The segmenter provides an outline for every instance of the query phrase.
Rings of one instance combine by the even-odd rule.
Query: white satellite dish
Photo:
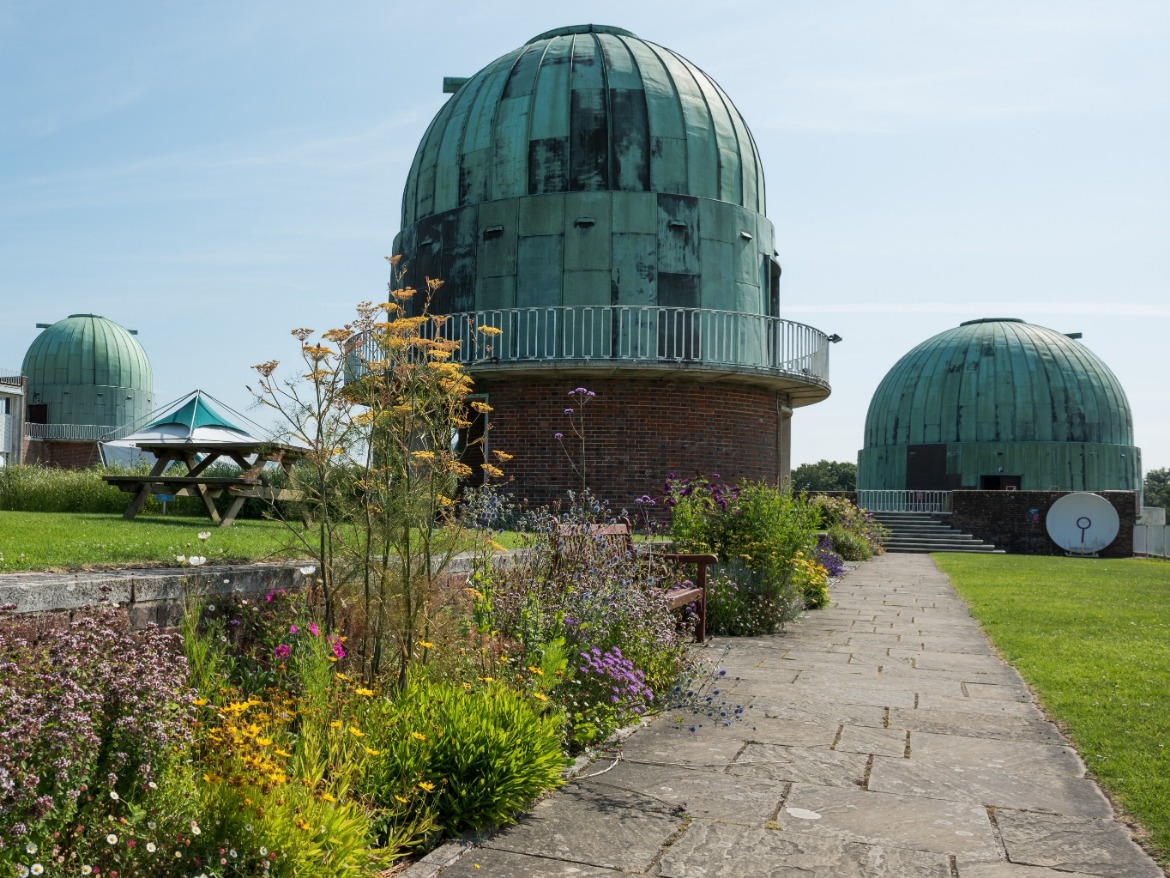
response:
[[[1093,493],[1072,493],[1058,499],[1047,512],[1046,529],[1053,541],[1070,554],[1085,555],[1095,554],[1111,544],[1119,533],[1119,518],[1116,510],[1105,498]]]

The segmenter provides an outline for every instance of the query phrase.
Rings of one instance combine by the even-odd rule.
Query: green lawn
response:
[[[1015,666],[1034,689],[1048,713],[1063,726],[1092,772],[1128,814],[1147,829],[1163,864],[1170,862],[1170,563],[1157,560],[939,554],[934,556],[1003,656]]]
[[[276,558],[291,541],[289,529],[278,522],[255,520],[238,520],[228,528],[221,528],[206,518],[141,515],[131,522],[114,513],[45,513],[0,511],[0,572],[77,569],[112,566],[176,564],[176,555],[205,555],[211,564]],[[210,537],[204,542],[197,537],[200,532],[210,532]]]

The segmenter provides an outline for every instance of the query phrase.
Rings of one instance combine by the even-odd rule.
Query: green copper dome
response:
[[[146,354],[132,332],[101,316],[82,314],[70,316],[51,325],[41,325],[44,330],[33,342],[25,356],[22,369],[28,380],[28,399],[31,406],[44,405],[46,423],[117,428],[146,415],[154,408],[152,369]]]
[[[1132,413],[1120,383],[1105,363],[1077,340],[1056,331],[1007,317],[970,321],[930,338],[902,357],[882,380],[872,399],[866,419],[865,447],[860,456],[859,486],[868,490],[887,488],[934,489],[1012,486],[1027,489],[1096,490],[1135,490],[1140,479],[1139,451],[1133,447]]]
[[[427,277],[444,279],[432,310],[454,312],[499,308],[621,306],[697,308],[776,315],[779,307],[779,267],[774,260],[774,230],[764,215],[764,174],[749,127],[725,92],[699,68],[676,53],[615,27],[583,25],[544,32],[467,79],[451,81],[454,94],[436,116],[419,145],[404,189],[401,232],[394,245],[407,266],[403,283],[422,289]]]

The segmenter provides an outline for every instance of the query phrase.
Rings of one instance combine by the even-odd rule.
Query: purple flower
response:
[[[572,414],[574,413],[574,409],[572,408],[565,408],[564,410],[564,414]]]
[[[344,658],[346,654],[340,638],[338,637],[333,639],[330,645],[334,656],[338,659]]]
[[[554,439],[559,440],[563,439],[563,434],[560,432],[555,432],[554,435]]]
[[[318,636],[319,632],[318,626],[314,622],[310,622],[308,627],[310,634],[314,637]]]
[[[290,647],[286,644],[280,644],[275,648],[274,653],[277,659],[285,659],[289,657],[291,653]]]
[[[289,633],[295,635],[298,631],[298,627],[294,624],[289,625]]]

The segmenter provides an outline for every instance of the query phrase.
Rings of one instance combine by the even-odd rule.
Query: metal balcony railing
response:
[[[498,366],[563,362],[586,366],[642,365],[667,367],[672,365],[761,374],[828,388],[828,337],[818,329],[779,318],[738,312],[651,306],[587,306],[498,309],[449,314],[444,322],[427,330],[459,343],[453,359],[467,366]],[[359,349],[361,358],[368,361],[381,359],[374,340],[367,340]],[[489,336],[480,332],[482,326],[500,331]]]
[[[24,426],[25,437],[31,439],[70,441],[105,441],[120,437],[118,433],[123,433],[123,429],[110,427],[106,425],[48,424],[30,423],[26,422]]]
[[[857,490],[857,507],[873,512],[927,512],[948,513],[952,511],[951,501],[952,493],[948,491],[900,490]]]

